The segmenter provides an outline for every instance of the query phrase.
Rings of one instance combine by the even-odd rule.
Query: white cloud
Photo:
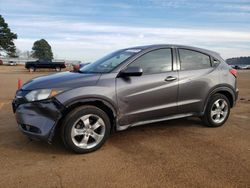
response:
[[[223,29],[182,28],[140,27],[126,26],[122,26],[83,22],[70,22],[59,20],[49,20],[39,21],[35,19],[33,20],[9,20],[9,23],[21,33],[17,42],[17,47],[22,50],[30,50],[34,41],[41,38],[44,38],[48,40],[58,58],[73,59],[79,59],[89,61],[97,58],[107,52],[121,48],[132,46],[163,43],[169,43],[191,45],[207,48],[211,50],[215,50],[222,54],[224,57],[241,56],[250,54],[250,48],[249,44],[250,40],[250,32],[246,31],[231,31]]]

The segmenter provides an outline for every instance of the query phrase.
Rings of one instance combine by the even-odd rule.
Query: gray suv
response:
[[[207,126],[218,127],[225,123],[229,115],[231,109],[235,104],[238,94],[236,83],[236,71],[227,65],[220,55],[215,52],[193,47],[177,45],[151,45],[124,49],[116,51],[91,64],[84,66],[77,72],[64,72],[36,78],[29,81],[17,92],[13,104],[13,109],[18,124],[22,132],[32,139],[40,139],[51,142],[56,130],[60,130],[62,139],[66,147],[78,153],[85,153],[93,151],[101,147],[109,136],[112,131],[120,131],[134,126],[168,120],[192,116],[200,117]]]

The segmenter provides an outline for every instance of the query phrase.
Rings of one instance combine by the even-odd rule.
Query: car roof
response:
[[[145,50],[149,49],[166,48],[181,48],[188,49],[201,52],[208,54],[218,59],[222,59],[219,53],[209,50],[201,48],[190,46],[185,45],[171,44],[155,44],[153,45],[136,46],[135,47],[127,48],[128,49],[140,49]]]

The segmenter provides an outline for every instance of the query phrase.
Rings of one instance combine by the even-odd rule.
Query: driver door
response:
[[[172,55],[172,49],[169,48],[159,49],[148,52],[140,57],[126,67],[139,67],[143,69],[143,74],[140,76],[120,77],[116,79],[117,100],[119,108],[119,112],[121,116],[119,120],[119,125],[127,125],[147,121],[152,121],[164,118],[173,114],[177,113],[177,100],[178,80],[178,76],[177,72],[172,70],[172,64],[173,60]]]

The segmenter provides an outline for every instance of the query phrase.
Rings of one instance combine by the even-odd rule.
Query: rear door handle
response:
[[[173,81],[177,79],[177,77],[169,76],[166,78],[165,77],[165,81]]]

